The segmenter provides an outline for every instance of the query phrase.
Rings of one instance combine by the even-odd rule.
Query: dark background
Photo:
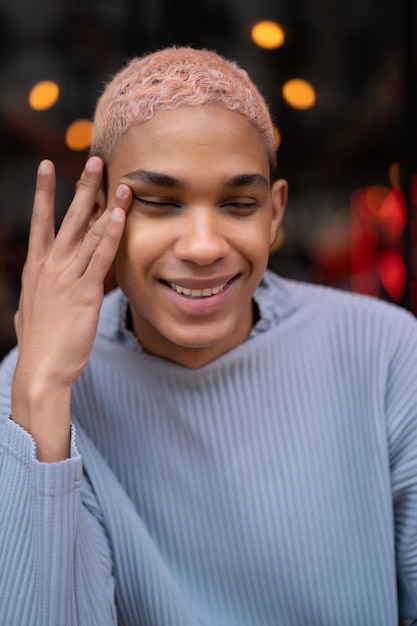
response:
[[[44,0],[0,1],[0,357],[15,343],[12,320],[18,297],[20,274],[25,255],[36,168],[41,158],[53,158],[58,171],[57,222],[63,217],[87,153],[70,151],[65,144],[65,128],[77,118],[90,118],[104,83],[129,58],[173,43],[211,48],[239,62],[249,73],[268,101],[280,132],[279,175],[289,180],[290,197],[283,229],[283,244],[271,258],[271,269],[287,276],[372,293],[415,311],[414,294],[415,271],[414,218],[417,203],[416,166],[416,0],[177,0]],[[358,211],[369,236],[361,248],[352,229],[352,217],[358,192],[371,188],[387,191],[399,187],[408,218],[404,229],[382,232],[378,221]],[[284,82],[293,77],[305,78],[314,86],[317,98],[314,108],[297,111],[284,102],[281,91]],[[378,253],[388,245],[401,255],[406,276],[401,289],[386,289],[378,269]],[[261,49],[252,42],[250,34],[253,24],[262,19],[277,20],[285,31],[285,45],[275,50]],[[48,111],[31,111],[27,96],[32,85],[43,79],[57,80],[61,91],[59,101]],[[388,172],[393,163],[400,163],[400,174],[394,183]],[[394,276],[396,264],[387,264],[384,269]]]

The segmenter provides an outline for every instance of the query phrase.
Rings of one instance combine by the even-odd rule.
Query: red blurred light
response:
[[[407,210],[405,200],[402,192],[399,188],[374,185],[359,189],[352,195],[351,212],[351,287],[353,291],[378,295],[382,283],[387,294],[395,301],[399,301],[405,292],[407,280],[407,272],[402,255],[403,240],[402,235],[407,219]],[[417,182],[413,180],[413,193],[417,194]]]
[[[377,270],[382,284],[389,295],[394,301],[398,302],[401,298],[405,290],[407,275],[406,269],[401,255],[397,250],[391,249],[384,249],[379,254],[377,261]]]
[[[390,191],[389,187],[378,185],[373,185],[363,189],[363,211],[374,218],[378,219],[382,205]]]
[[[392,188],[386,196],[382,203],[378,214],[381,226],[384,228],[384,231],[394,237],[396,237],[403,231],[407,218],[407,212],[404,198],[400,189],[396,188]]]
[[[354,192],[351,203],[351,269],[350,284],[352,291],[365,294],[377,296],[379,289],[378,278],[375,266],[375,261],[378,249],[378,238],[375,226],[375,221],[369,214],[369,206],[366,196],[367,188],[361,188]]]

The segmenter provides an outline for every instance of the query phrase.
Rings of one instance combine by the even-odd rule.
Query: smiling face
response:
[[[119,182],[125,182],[132,188],[134,199],[128,214],[125,231],[114,265],[117,281],[129,300],[134,332],[146,351],[189,367],[200,367],[245,341],[253,324],[252,297],[266,268],[270,246],[274,240],[282,217],[286,194],[286,182],[279,181],[270,188],[268,160],[260,134],[241,114],[211,105],[204,107],[183,107],[157,113],[147,122],[130,128],[108,164],[109,194],[113,192]]]

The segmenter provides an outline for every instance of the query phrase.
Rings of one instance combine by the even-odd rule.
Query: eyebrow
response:
[[[249,186],[253,186],[264,187],[269,188],[269,182],[266,177],[258,173],[249,173],[247,174],[240,174],[232,177],[225,182],[224,186],[234,188]]]
[[[138,183],[144,183],[162,187],[170,188],[185,189],[185,183],[178,179],[169,175],[157,172],[142,170],[135,170],[124,175],[122,178],[126,180]]]
[[[161,187],[179,189],[185,189],[187,184],[182,180],[167,174],[139,169],[126,174],[121,178],[134,183],[142,183],[149,184]],[[224,188],[237,188],[249,186],[255,186],[269,188],[269,182],[267,178],[261,174],[257,173],[246,173],[236,175],[226,180],[223,185]]]

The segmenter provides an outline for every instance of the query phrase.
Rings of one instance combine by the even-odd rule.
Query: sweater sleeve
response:
[[[72,429],[71,458],[59,463],[41,463],[36,458],[36,447],[33,438],[7,416],[9,412],[10,383],[14,370],[15,354],[11,353],[3,363],[0,370],[0,623],[12,626],[46,626],[95,625],[105,626],[116,623],[111,553],[105,531],[100,519],[100,510],[91,487],[82,472],[82,461],[75,444],[75,428]]]
[[[400,339],[394,351],[388,374],[386,400],[387,431],[391,469],[391,482],[394,513],[399,615],[407,623],[417,624],[417,324],[413,317],[400,319]],[[397,335],[398,328],[392,332],[393,336]]]

